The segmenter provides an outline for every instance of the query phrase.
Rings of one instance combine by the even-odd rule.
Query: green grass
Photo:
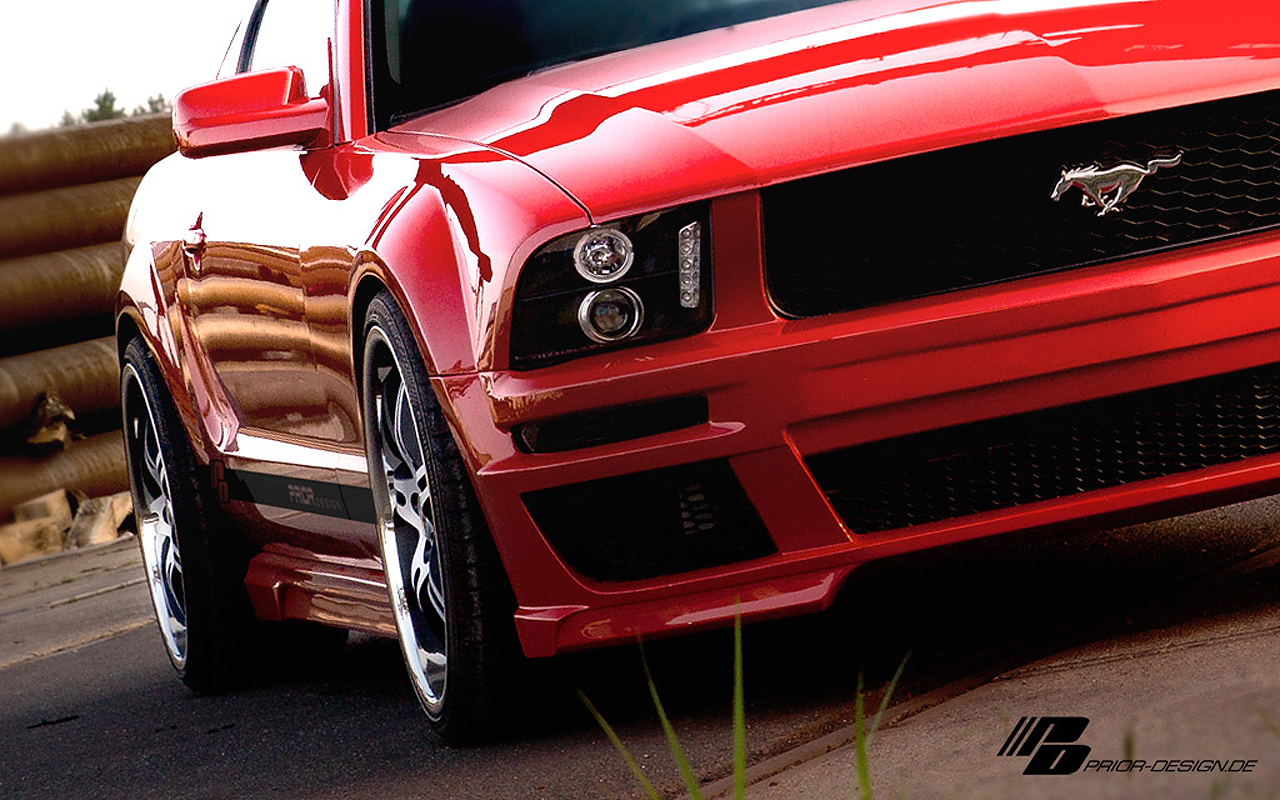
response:
[[[873,800],[868,751],[875,734],[879,729],[886,709],[901,677],[910,656],[910,651],[903,658],[885,691],[878,709],[869,730],[865,728],[864,707],[864,678],[861,671],[858,676],[855,703],[855,759],[856,781],[850,788],[848,795],[849,800]]]
[[[873,800],[868,753],[869,748],[910,656],[910,651],[904,657],[886,688],[875,716],[867,728],[864,712],[864,676],[859,672],[855,702],[855,741],[856,779],[848,794],[849,800]],[[734,624],[732,729],[733,745],[733,800],[743,800],[746,786],[745,701],[741,615],[736,615]],[[704,800],[699,782],[666,712],[641,642],[640,655],[646,684],[670,750],[688,794],[694,800]],[[583,691],[578,689],[578,696],[643,788],[649,800],[661,800],[660,796],[617,733]]]
[[[741,617],[737,616],[734,627],[733,735],[734,749],[734,800],[742,800],[745,790],[745,713]],[[670,750],[689,795],[695,800],[704,800],[699,783],[662,702],[641,642],[640,653],[644,675],[649,692]],[[650,800],[661,800],[656,791],[616,732],[585,694],[579,688],[578,695],[642,786]]]

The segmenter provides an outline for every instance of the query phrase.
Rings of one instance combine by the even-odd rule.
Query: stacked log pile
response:
[[[144,171],[175,149],[168,116],[121,120],[0,138],[0,525],[14,521],[14,508],[55,491],[70,491],[84,497],[101,497],[127,490],[119,417],[119,372],[111,318],[123,263],[121,240],[130,202]]]

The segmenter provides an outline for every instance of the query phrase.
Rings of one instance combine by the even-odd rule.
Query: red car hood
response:
[[[503,85],[455,106],[419,117],[396,130],[440,134],[488,145],[525,161],[575,196],[597,220],[812,173],[997,136],[1280,87],[1280,28],[1254,0],[957,0],[854,0],[569,64]]]

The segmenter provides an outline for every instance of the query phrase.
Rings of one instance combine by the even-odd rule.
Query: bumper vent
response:
[[[524,499],[532,517],[553,548],[571,568],[587,578],[604,582],[640,580],[727,564],[769,555],[777,549],[726,461],[712,461],[592,481],[530,493]]]
[[[514,430],[516,445],[525,453],[553,453],[624,441],[695,426],[709,422],[708,404],[704,397],[666,399],[651,403],[593,411],[536,422],[517,425]]]
[[[1280,452],[1280,366],[1272,366],[1012,417],[914,435],[814,456],[806,461],[815,479],[845,524],[856,534],[895,529],[1105,488]]]
[[[995,140],[831,173],[762,189],[767,287],[775,307],[786,316],[809,317],[1100,263],[1280,226],[1280,92],[1271,92]],[[1080,189],[1071,189],[1056,203],[1049,197],[1065,168],[1091,164],[1109,167],[1124,161],[1144,165],[1157,156],[1181,153],[1181,162],[1148,175],[1118,210],[1099,217],[1096,208],[1082,207]]]

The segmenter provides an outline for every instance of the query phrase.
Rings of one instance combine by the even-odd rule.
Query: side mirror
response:
[[[323,146],[329,144],[330,108],[327,98],[307,98],[302,70],[295,66],[242,74],[187,89],[176,96],[173,103],[173,125],[180,152],[189,157],[251,151],[286,145]]]

